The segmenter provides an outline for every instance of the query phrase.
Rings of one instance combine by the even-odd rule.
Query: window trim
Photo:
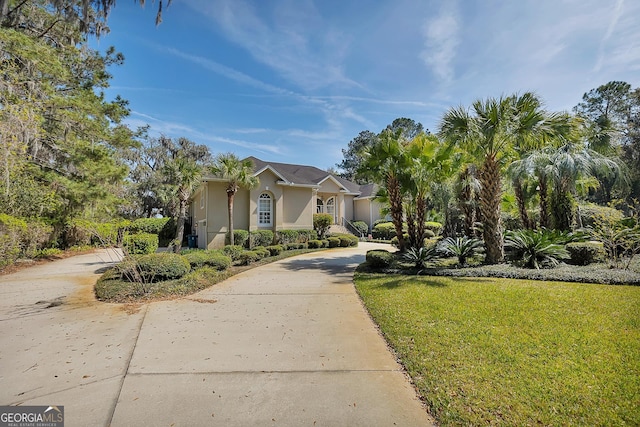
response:
[[[264,192],[259,195],[257,205],[257,222],[259,227],[268,227],[273,225],[273,197],[268,192]],[[268,214],[269,222],[262,222],[261,214]],[[263,210],[263,206],[261,202],[266,201],[268,200],[268,210]]]

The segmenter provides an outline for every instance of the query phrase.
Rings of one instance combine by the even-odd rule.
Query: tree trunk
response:
[[[471,175],[468,165],[461,174],[459,179],[462,184],[458,198],[458,206],[464,216],[464,234],[469,237],[473,237],[474,233],[473,227],[476,220],[475,209],[473,201],[473,195],[472,188],[469,182]]]
[[[233,209],[234,199],[235,192],[229,191],[227,192],[228,198],[228,212],[229,234],[229,239],[230,245],[235,245],[234,236],[233,213]]]
[[[502,190],[501,185],[500,168],[495,156],[487,156],[481,169],[479,176],[481,184],[480,199],[480,207],[483,220],[483,236],[486,253],[485,263],[494,264],[501,262],[504,258],[503,247],[503,240],[500,219],[500,207]]]
[[[399,251],[404,251],[406,246],[403,234],[403,217],[402,196],[400,190],[400,184],[397,178],[392,175],[387,175],[386,180],[386,185],[390,203],[390,211],[398,240]]]
[[[524,198],[524,192],[521,181],[518,179],[514,179],[513,182],[514,191],[520,217],[524,228],[528,229],[532,229],[533,227],[527,213],[526,206]]]
[[[406,216],[407,227],[408,231],[408,236],[409,238],[407,244],[412,248],[416,248],[417,242],[417,237],[415,223],[415,219],[416,217],[415,212],[410,212],[408,207],[407,209]]]
[[[186,213],[187,205],[187,200],[183,200],[182,197],[179,202],[179,212],[177,220],[177,228],[175,240],[174,252],[178,254],[181,250],[184,233],[184,229]]]
[[[549,204],[548,187],[546,179],[542,177],[538,177],[539,194],[540,202],[540,228],[549,228],[550,223],[549,218]]]
[[[426,202],[426,197],[419,197],[416,203],[416,232],[418,240],[416,246],[413,246],[418,250],[425,246],[424,245],[425,228]]]

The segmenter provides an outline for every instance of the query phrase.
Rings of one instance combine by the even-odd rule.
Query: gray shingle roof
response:
[[[360,185],[328,172],[313,166],[299,165],[274,162],[267,162],[252,156],[246,158],[253,162],[254,166],[254,171],[257,172],[269,166],[289,182],[306,185],[318,185],[330,175],[343,186],[349,193],[361,193]]]

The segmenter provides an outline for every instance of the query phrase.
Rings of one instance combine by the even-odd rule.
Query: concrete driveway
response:
[[[145,305],[136,311],[127,306],[96,302],[91,289],[103,268],[116,260],[117,254],[101,252],[57,261],[0,277],[0,405],[65,405],[66,426],[106,426],[155,425],[178,426],[214,425],[227,426],[425,426],[433,423],[357,297],[352,282],[353,269],[362,261],[367,250],[380,246],[362,242],[358,248],[333,250],[301,255],[247,271],[188,298]]]

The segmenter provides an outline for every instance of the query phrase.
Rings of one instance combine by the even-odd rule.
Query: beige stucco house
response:
[[[344,225],[346,221],[363,221],[370,226],[381,216],[380,211],[381,205],[374,199],[376,188],[373,184],[359,185],[315,167],[264,161],[250,156],[254,166],[254,175],[258,177],[260,182],[257,188],[250,190],[242,189],[235,194],[234,209],[234,228],[252,231],[266,229],[274,231],[286,229],[313,229],[313,213],[327,213],[333,216],[335,224]],[[206,176],[193,196],[190,213],[194,233],[198,236],[198,248],[215,248],[224,246],[228,226],[228,218],[226,186],[224,181],[214,176]]]

